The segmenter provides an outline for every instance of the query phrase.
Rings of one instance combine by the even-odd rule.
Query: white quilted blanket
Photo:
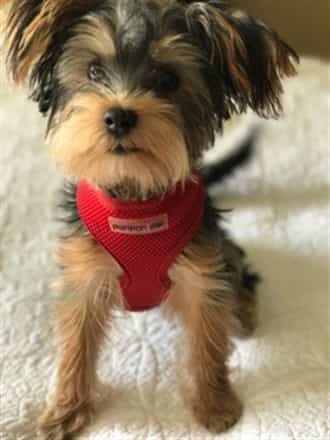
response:
[[[184,403],[175,378],[175,364],[180,352],[177,324],[163,321],[157,311],[120,320],[111,341],[106,345],[100,365],[103,395],[95,423],[79,438],[89,440],[176,440],[180,439],[203,440],[217,438],[229,440],[325,440],[329,437],[328,395],[329,259],[329,65],[306,59],[302,64],[299,77],[289,81],[285,100],[286,118],[277,122],[260,122],[262,128],[257,154],[253,161],[218,190],[217,196],[222,207],[235,208],[228,225],[231,232],[248,250],[253,263],[265,277],[260,292],[260,325],[253,339],[237,342],[237,349],[231,360],[233,382],[245,404],[244,418],[233,430],[219,437],[210,435],[195,423]],[[52,297],[48,285],[55,268],[51,256],[57,228],[52,220],[52,207],[56,199],[56,190],[60,180],[48,160],[42,139],[42,124],[33,107],[17,92],[11,94],[3,83],[0,89],[0,337],[0,440],[35,440],[34,425],[43,403],[54,368],[54,352],[52,344],[50,316]],[[228,146],[237,132],[230,131],[223,143]],[[251,122],[242,122],[243,127]]]

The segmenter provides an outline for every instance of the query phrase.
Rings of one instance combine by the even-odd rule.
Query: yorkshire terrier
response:
[[[114,310],[142,311],[162,304],[162,308],[179,317],[185,330],[186,363],[191,381],[191,406],[196,419],[212,432],[222,432],[234,425],[241,416],[242,406],[229,381],[226,363],[230,352],[232,336],[249,335],[256,326],[256,294],[257,274],[248,270],[244,252],[231,240],[221,227],[221,214],[206,194],[201,163],[203,152],[212,145],[225,120],[250,108],[262,117],[276,117],[281,111],[282,78],[295,74],[296,54],[275,32],[251,17],[235,14],[221,1],[145,0],[9,0],[10,10],[7,25],[7,64],[15,82],[27,85],[42,114],[48,117],[47,136],[54,159],[67,178],[64,206],[69,233],[60,240],[57,256],[61,271],[57,286],[66,295],[56,312],[59,359],[55,392],[39,427],[47,439],[60,440],[71,438],[88,424],[93,413],[97,362],[108,325],[114,318]]]

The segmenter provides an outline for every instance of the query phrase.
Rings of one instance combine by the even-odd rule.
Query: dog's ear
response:
[[[249,107],[263,117],[277,117],[281,110],[282,78],[296,74],[295,63],[299,60],[297,54],[272,30],[268,28],[262,23],[248,16],[235,16],[223,10],[217,1],[193,3],[186,8],[186,16],[189,30],[205,55],[205,72],[220,125],[222,120],[228,118],[234,113],[242,113]]]
[[[6,40],[8,52],[7,60],[11,72],[15,81],[21,83],[27,80],[32,69],[45,54],[51,50],[53,44],[60,42],[68,32],[72,23],[95,6],[101,0],[84,0],[80,1],[74,0],[11,0],[7,28]]]
[[[11,0],[6,28],[5,46],[7,54],[7,64],[9,72],[16,83],[30,85],[35,100],[39,102],[40,110],[45,114],[51,105],[52,96],[54,96],[52,78],[54,68],[59,57],[65,40],[69,35],[71,27],[80,17],[88,12],[98,4],[101,0]]]

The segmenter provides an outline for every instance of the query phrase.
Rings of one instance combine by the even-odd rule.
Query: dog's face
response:
[[[143,196],[161,192],[186,179],[206,148],[213,144],[215,134],[225,119],[250,107],[262,116],[275,115],[280,111],[281,77],[294,73],[293,62],[297,55],[273,32],[249,17],[235,18],[217,1],[197,2],[166,0],[13,0],[8,27],[8,64],[17,82],[28,81],[41,112],[49,117],[48,137],[55,160],[67,174],[88,179],[99,185],[109,187],[128,187]]]

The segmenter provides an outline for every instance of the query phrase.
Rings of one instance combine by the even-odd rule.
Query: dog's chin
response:
[[[83,178],[88,180],[92,183],[113,193],[119,198],[134,200],[143,200],[160,196],[165,193],[177,184],[180,180],[184,180],[189,174],[187,169],[182,170],[178,162],[173,160],[169,162],[157,157],[150,151],[137,147],[125,147],[122,145],[118,146],[117,152],[113,149],[107,151],[90,160],[88,156],[86,157],[81,156],[60,164],[58,164],[65,175],[77,181]]]
[[[183,135],[175,125],[160,119],[156,128],[149,125],[149,130],[137,129],[129,136],[118,139],[111,138],[105,130],[97,125],[89,125],[85,122],[71,118],[50,133],[48,140],[51,148],[53,158],[64,174],[77,180],[84,178],[101,187],[111,189],[129,185],[134,190],[124,192],[124,198],[143,199],[164,193],[180,182],[184,182],[190,175],[191,162]],[[78,133],[76,127],[81,127]]]
[[[128,147],[123,145],[118,146],[116,149],[112,150],[108,156],[108,174],[106,171],[99,174],[99,183],[108,188],[122,188],[126,197],[136,198],[139,197],[143,199],[166,192],[169,188],[176,184],[181,175],[178,170],[174,168],[176,164],[166,162],[155,156],[149,151],[135,146]]]
[[[128,199],[144,199],[160,195],[188,177],[190,172],[189,162],[187,153],[179,154],[178,150],[154,149],[143,147],[142,143],[121,141],[116,143],[110,143],[106,142],[98,144],[93,148],[87,145],[82,151],[66,145],[57,148],[53,145],[52,152],[53,158],[64,175],[75,180],[86,179],[98,186],[111,190],[115,188],[123,192],[116,195]]]

